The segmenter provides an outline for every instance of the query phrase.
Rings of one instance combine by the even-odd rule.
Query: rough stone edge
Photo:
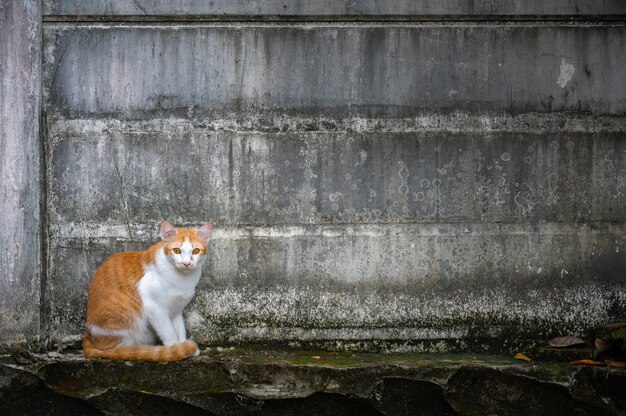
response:
[[[438,363],[436,354],[417,364],[380,358],[378,362],[366,358],[363,363],[344,365],[325,364],[310,358],[309,363],[250,362],[244,352],[235,351],[229,355],[209,357],[205,355],[178,363],[169,363],[167,371],[161,371],[161,364],[100,361],[87,360],[77,355],[53,354],[28,356],[22,365],[10,364],[14,357],[0,357],[0,365],[18,372],[26,372],[39,378],[46,387],[65,395],[83,400],[105,393],[119,384],[110,375],[124,373],[124,382],[119,387],[126,391],[145,391],[196,406],[195,392],[185,392],[184,385],[164,392],[160,384],[200,371],[203,375],[198,383],[210,383],[204,387],[208,395],[233,394],[240,395],[242,399],[273,400],[306,398],[315,393],[327,393],[351,396],[378,402],[381,385],[387,378],[431,383],[443,389],[447,401],[461,403],[469,397],[466,392],[461,392],[461,397],[454,397],[460,386],[454,379],[460,375],[462,379],[477,372],[513,383],[516,388],[529,382],[535,391],[544,387],[560,389],[570,402],[585,404],[609,414],[618,414],[614,401],[615,393],[602,392],[604,386],[595,384],[605,379],[607,384],[626,379],[625,369],[572,367],[565,363],[514,363],[512,358],[479,356],[464,363],[462,358],[446,362],[446,358]],[[82,367],[103,377],[101,381],[87,379],[72,381],[68,391],[63,386],[63,381],[77,371],[81,372]],[[151,378],[144,388],[140,385],[128,387],[153,371],[165,378],[161,381]],[[59,377],[55,367],[68,365],[67,371]],[[409,361],[420,355],[405,355]],[[488,382],[478,388],[489,387]],[[52,370],[47,372],[48,365]]]

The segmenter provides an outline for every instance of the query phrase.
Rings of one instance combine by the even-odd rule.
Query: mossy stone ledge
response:
[[[327,415],[347,414],[372,415],[474,415],[488,414],[509,415],[547,414],[554,415],[626,415],[626,370],[619,368],[573,367],[564,362],[545,361],[521,362],[509,356],[470,354],[387,354],[289,350],[215,349],[205,349],[199,357],[174,363],[131,362],[84,359],[80,353],[55,353],[16,358],[8,355],[0,359],[0,414],[103,414],[146,415],[150,414],[233,415]]]

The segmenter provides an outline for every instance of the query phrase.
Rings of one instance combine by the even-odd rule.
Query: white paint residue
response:
[[[563,89],[572,78],[574,73],[575,73],[575,69],[573,65],[569,63],[566,63],[564,58],[562,58],[560,66],[560,72],[559,76],[557,80],[558,85]]]

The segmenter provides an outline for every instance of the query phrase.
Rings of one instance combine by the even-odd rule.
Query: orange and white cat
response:
[[[86,321],[86,334],[83,340],[83,350],[86,357],[124,360],[175,361],[199,354],[195,341],[187,340],[182,311],[192,298],[201,275],[201,267],[205,259],[207,244],[212,232],[212,223],[207,223],[197,230],[176,229],[166,221],[160,223],[161,241],[142,252],[125,252],[112,255],[98,268],[91,282],[88,294]],[[159,340],[163,345],[155,345]]]

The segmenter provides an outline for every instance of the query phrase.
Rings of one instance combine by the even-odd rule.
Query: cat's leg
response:
[[[134,337],[134,341],[133,345],[153,345],[158,343],[158,337],[155,331],[148,321],[146,317],[142,317],[136,324],[135,328],[133,332]]]
[[[153,306],[154,307],[146,307],[146,313],[149,323],[165,346],[170,346],[178,342],[178,336],[176,331],[167,311],[165,309]]]
[[[172,320],[172,323],[177,334],[178,343],[179,342],[184,342],[186,339],[186,333],[183,316],[182,313],[178,315]]]

